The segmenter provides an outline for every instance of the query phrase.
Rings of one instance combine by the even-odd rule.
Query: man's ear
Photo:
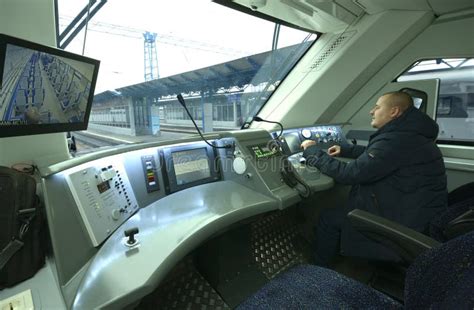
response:
[[[402,113],[401,108],[399,106],[395,106],[391,108],[390,116],[393,118],[395,118],[399,117]]]

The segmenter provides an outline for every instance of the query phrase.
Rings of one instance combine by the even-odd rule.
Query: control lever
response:
[[[306,158],[304,157],[300,157],[299,160],[300,165],[301,164],[305,164],[306,162]]]
[[[130,247],[131,247],[137,244],[138,242],[138,240],[134,238],[136,233],[137,235],[139,232],[138,226],[124,231],[125,238],[126,237],[128,237],[128,240],[126,241],[126,245]]]
[[[283,156],[282,167],[280,172],[282,179],[288,186],[297,190],[300,195],[304,198],[308,198],[312,193],[311,188],[302,177],[299,176],[298,173],[289,160],[287,156]]]

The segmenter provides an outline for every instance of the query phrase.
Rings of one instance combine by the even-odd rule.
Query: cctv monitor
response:
[[[0,34],[0,137],[16,136],[82,130],[86,130],[92,103],[99,67],[99,61],[86,57],[43,45],[5,35]]]

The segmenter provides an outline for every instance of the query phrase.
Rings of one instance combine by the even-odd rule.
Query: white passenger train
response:
[[[26,262],[15,262],[15,268],[24,268],[33,255],[18,254],[9,256],[11,238],[0,228],[0,309],[228,309],[237,307],[261,288],[296,265],[312,263],[314,227],[322,210],[344,205],[350,188],[301,162],[300,142],[311,138],[326,149],[334,144],[353,143],[366,145],[373,130],[368,113],[384,92],[403,90],[412,96],[416,106],[438,122],[440,130],[437,143],[444,157],[449,192],[474,180],[474,2],[472,0],[215,0],[91,1],[76,5],[62,0],[7,0],[0,4],[0,166],[9,167],[35,177],[41,210],[44,210],[44,240],[40,243],[45,262],[33,275],[9,285],[6,268],[13,268],[10,259],[24,255]],[[385,294],[401,306],[404,304],[403,286],[407,264],[382,264],[361,258],[339,256],[334,270]],[[91,134],[139,142],[92,150],[83,156],[72,156],[66,133],[88,129]],[[142,82],[143,54],[141,40],[136,49],[137,29],[156,27],[160,79]],[[3,211],[15,196],[5,187],[0,187],[0,226],[13,225]],[[440,244],[424,239],[415,246],[429,249]],[[472,300],[458,300],[459,309],[473,306]],[[176,95],[183,94],[191,118]],[[204,133],[194,134],[193,120]],[[472,214],[463,223],[472,228]],[[316,308],[320,305],[316,298],[309,307]],[[409,235],[413,241],[419,234]]]

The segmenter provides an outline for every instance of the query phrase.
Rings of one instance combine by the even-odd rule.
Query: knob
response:
[[[139,232],[139,231],[138,227],[134,227],[124,231],[125,238],[126,237],[128,237],[128,240],[126,241],[126,245],[131,246],[135,245],[137,242],[138,241],[134,238],[135,234],[138,234]]]
[[[113,220],[118,220],[120,218],[121,210],[119,209],[113,209],[111,215]]]

